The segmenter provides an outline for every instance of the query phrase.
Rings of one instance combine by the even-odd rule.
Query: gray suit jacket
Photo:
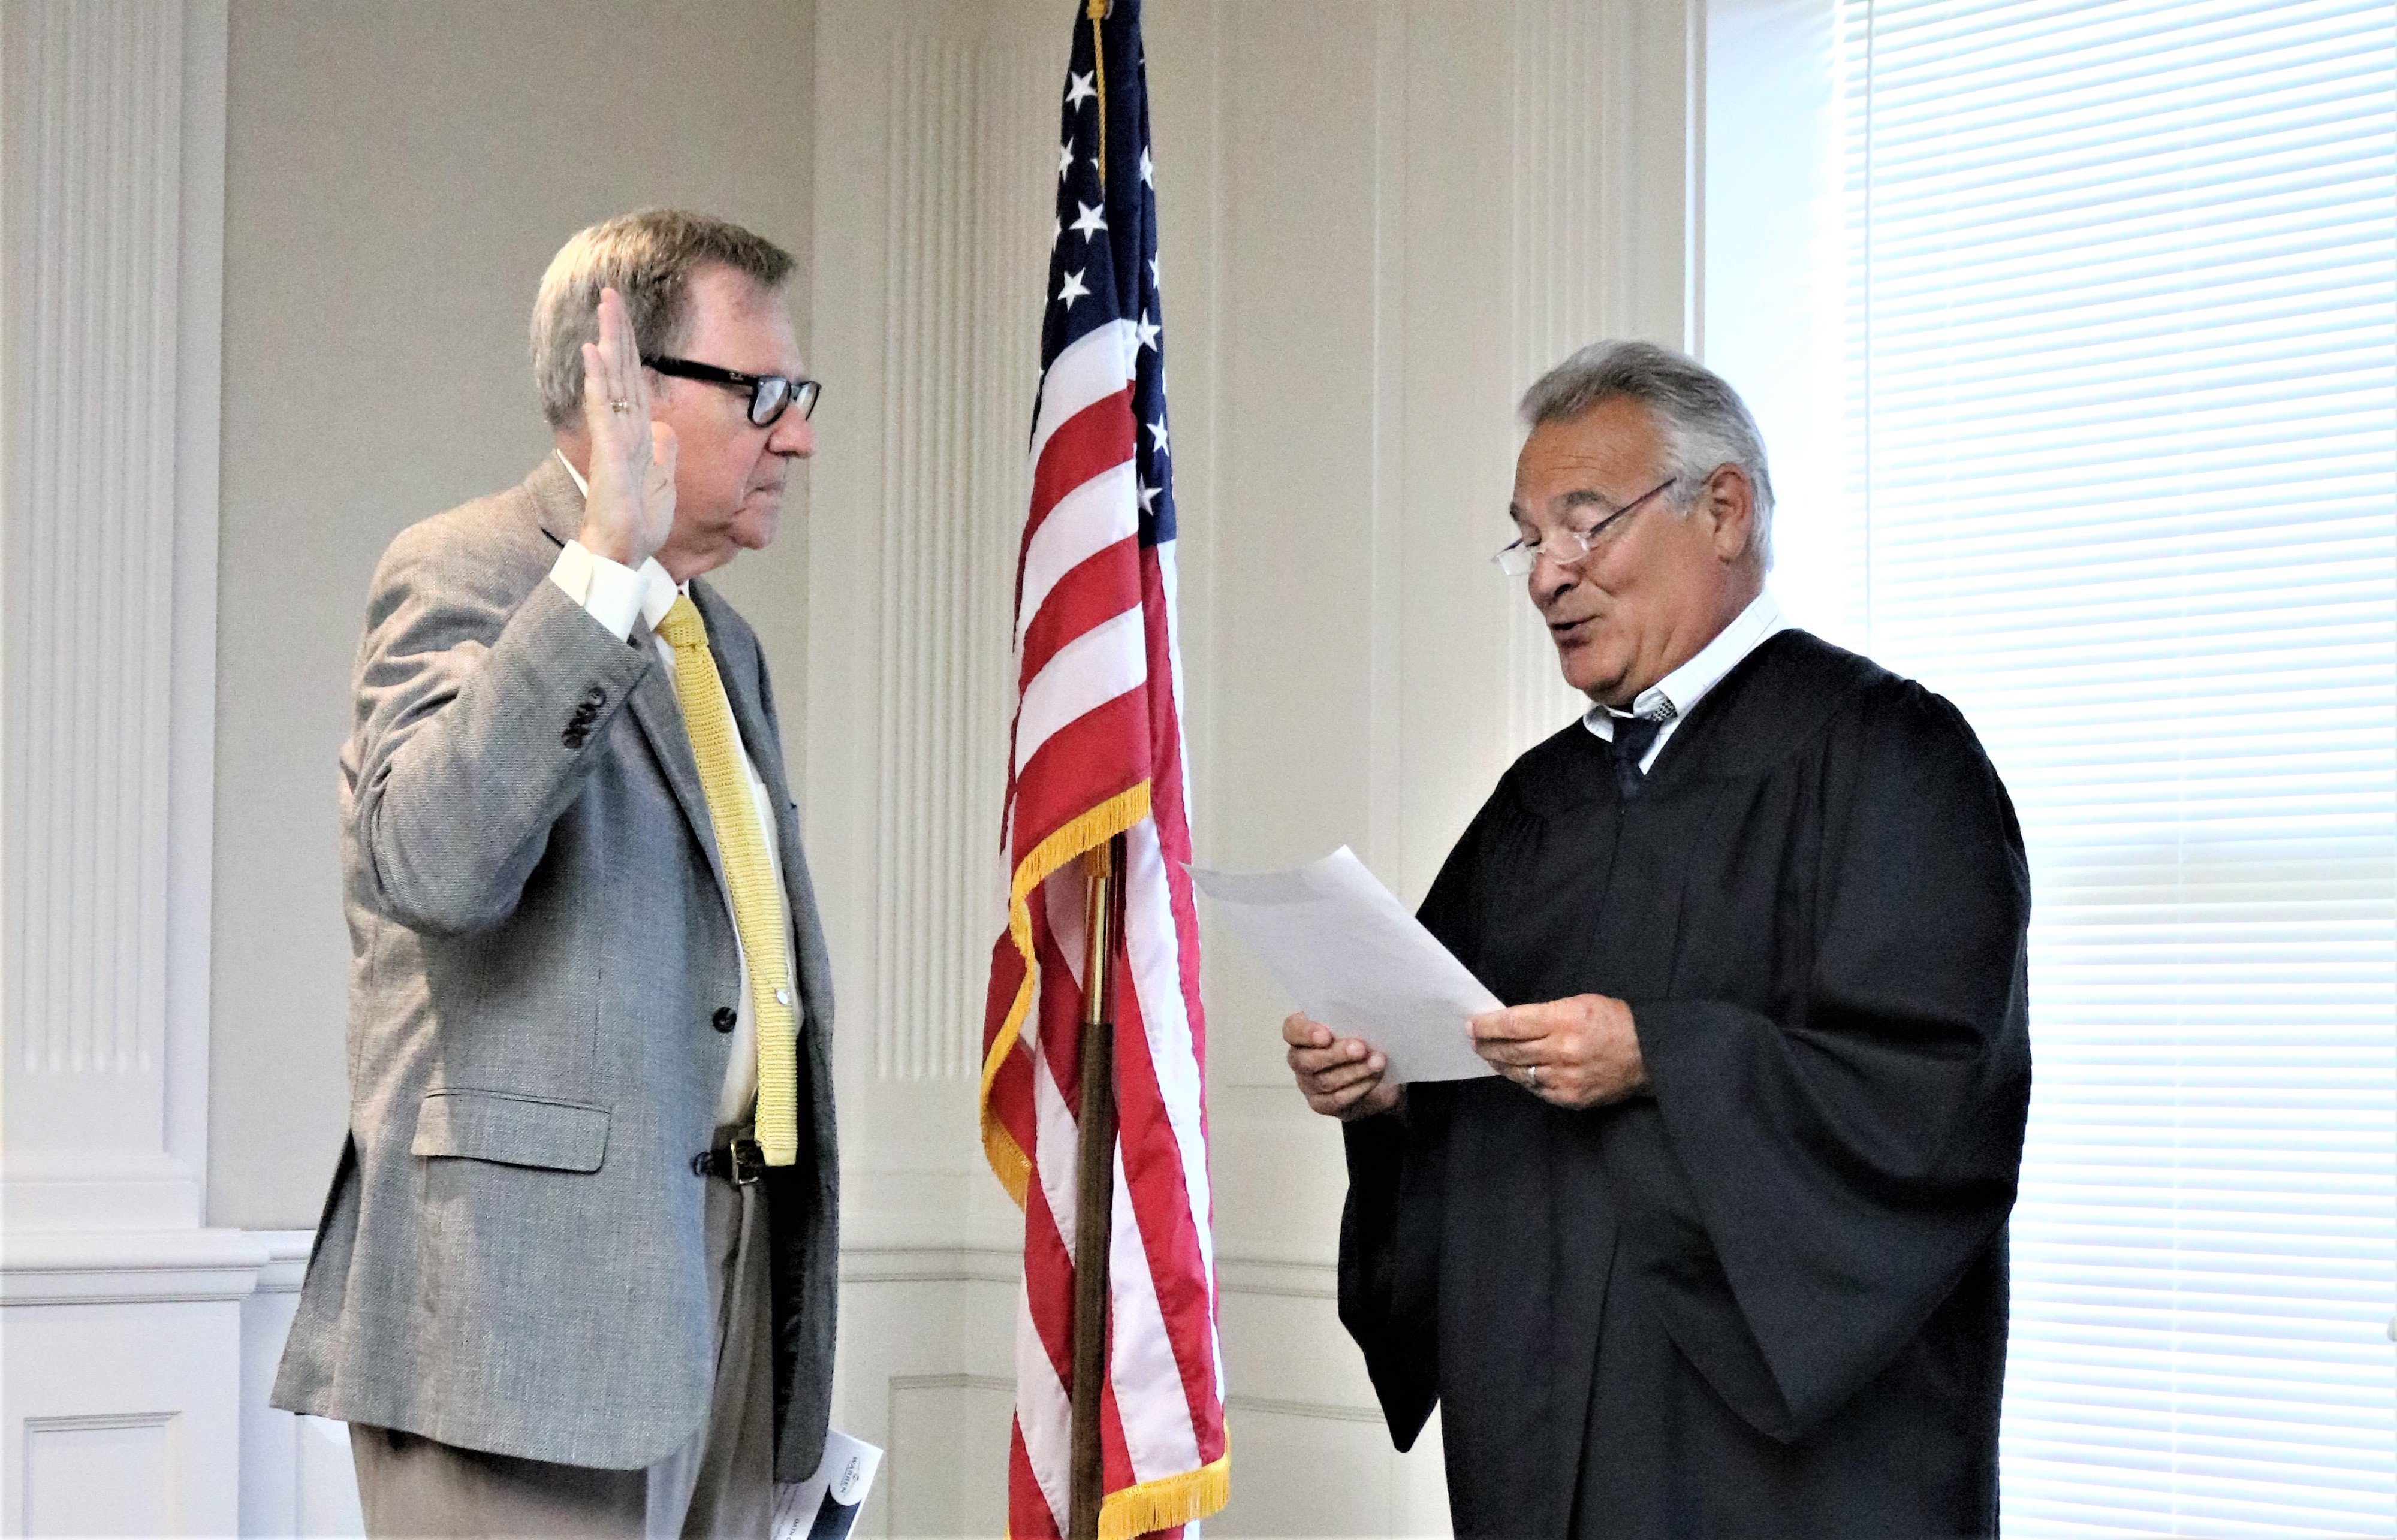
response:
[[[582,495],[553,456],[520,487],[417,524],[395,540],[375,575],[355,671],[356,722],[341,758],[345,901],[353,951],[349,1033],[350,1124],[274,1393],[275,1405],[515,1455],[596,1467],[642,1467],[677,1449],[706,1415],[715,1364],[697,1155],[709,1147],[730,1039],[713,1024],[739,993],[738,950],[706,805],[669,676],[638,622],[627,647],[545,578],[581,521]],[[802,1001],[800,1162],[767,1177],[773,1250],[778,1476],[795,1481],[813,1472],[827,1422],[836,1307],[837,1151],[832,1104],[830,976],[760,649],[749,626],[703,582],[690,585],[746,747],[780,806],[780,857],[794,923]]]

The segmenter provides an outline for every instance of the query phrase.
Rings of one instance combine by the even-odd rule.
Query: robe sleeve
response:
[[[1908,683],[1868,690],[1848,720],[1830,725],[1820,767],[1822,845],[1810,917],[1779,918],[1812,930],[1811,958],[1792,963],[1774,1013],[1706,998],[1630,1003],[1653,1094],[1607,1113],[1603,1147],[1627,1250],[1677,1346],[1744,1419],[1771,1438],[1792,1440],[1833,1413],[1892,1363],[2002,1230],[2015,1198],[2030,1076],[2026,995],[2027,867],[2013,806],[1970,730],[1948,703]]]
[[[1338,1301],[1339,1317],[1363,1355],[1397,1450],[1410,1450],[1439,1399],[1438,1267],[1446,1144],[1452,1087],[1438,1083],[1410,1085],[1406,1116],[1375,1116],[1346,1123],[1343,1130],[1349,1183],[1340,1231]],[[1435,936],[1471,966],[1474,921],[1481,910],[1472,887],[1501,790],[1474,820],[1446,861],[1417,916]]]
[[[1412,1126],[1390,1115],[1359,1119],[1343,1127],[1350,1184],[1342,1219],[1338,1282],[1339,1319],[1361,1350],[1396,1449],[1411,1449],[1439,1399],[1439,1359],[1436,1314],[1437,1208],[1437,1183],[1426,1182],[1425,1165],[1437,1152],[1427,1145],[1410,1150]]]

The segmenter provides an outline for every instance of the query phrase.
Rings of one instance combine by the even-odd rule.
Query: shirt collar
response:
[[[1584,720],[1596,732],[1600,716],[1632,716],[1665,721],[1686,716],[1720,680],[1767,639],[1792,625],[1769,592],[1762,592],[1695,655],[1636,697],[1629,711],[1617,711],[1602,705],[1594,706]]]
[[[688,587],[676,584],[660,562],[651,556],[636,573],[641,583],[641,612],[644,623],[654,633],[678,595],[687,595]],[[553,451],[582,494],[587,499],[589,492],[587,480],[564,455],[561,449]]]

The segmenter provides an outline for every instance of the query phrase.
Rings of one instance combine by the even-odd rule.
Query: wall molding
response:
[[[964,1373],[929,1374],[894,1374],[888,1377],[887,1384],[892,1393],[913,1390],[982,1390],[1012,1394],[1015,1383],[1009,1377]]]
[[[1221,1293],[1332,1301],[1337,1299],[1337,1268],[1332,1263],[1219,1255],[1217,1262],[1218,1287]]]
[[[6,961],[6,1221],[9,1229],[159,1228],[200,1224],[206,1155],[208,931],[213,759],[214,616],[226,13],[224,0],[93,4],[24,0],[7,10],[0,228],[7,257],[0,377],[0,527],[7,584],[0,721],[6,776],[0,921]]]
[[[1052,113],[1046,54],[988,39],[916,34],[894,38],[887,74],[885,302],[879,562],[880,607],[874,1025],[876,1074],[885,1079],[914,1080],[976,1074],[990,949],[1004,921],[1005,863],[999,841],[1004,764],[1013,686],[1009,635],[1015,556],[1030,484],[1024,456],[1029,384],[1037,371],[1038,301],[1048,249],[1049,169],[1039,155]]]
[[[840,1260],[843,1283],[995,1283],[1014,1286],[1020,1279],[1021,1255],[1014,1247],[992,1245],[844,1245]],[[1224,1295],[1336,1300],[1336,1265],[1323,1261],[1219,1254],[1216,1261],[1218,1292]]]
[[[1508,395],[1515,397],[1571,351],[1612,331],[1617,310],[1608,292],[1622,264],[1614,249],[1618,219],[1639,217],[1627,205],[1621,165],[1630,101],[1608,67],[1614,7],[1573,0],[1514,0],[1510,15],[1513,47]],[[1509,748],[1520,754],[1558,730],[1583,703],[1560,677],[1553,642],[1528,604],[1516,603],[1506,614],[1506,695]]]
[[[1700,329],[1704,19],[1699,0],[1512,0],[1510,308],[1510,393],[1516,395],[1574,349],[1603,338],[1640,338],[1696,352]],[[1587,704],[1560,680],[1554,647],[1529,607],[1518,604],[1509,615],[1506,659],[1508,740],[1518,753],[1552,734]]]
[[[186,1230],[18,1233],[0,1239],[0,1302],[7,1305],[243,1299],[254,1293],[294,1293],[301,1284],[313,1241],[312,1231]],[[839,1267],[844,1283],[1016,1283],[1020,1279],[1021,1253],[1012,1247],[987,1245],[878,1245],[843,1247]],[[1336,1265],[1322,1261],[1218,1255],[1218,1289],[1225,1294],[1329,1300],[1336,1299]]]
[[[907,1283],[992,1283],[1013,1286],[1020,1279],[1020,1255],[1008,1248],[974,1246],[879,1246],[876,1247],[844,1247],[840,1257],[840,1277],[843,1284]]]
[[[1227,1398],[1226,1404],[1230,1410],[1383,1426],[1386,1419],[1378,1408],[1242,1395],[1236,1393]]]
[[[12,1494],[7,1532],[234,1533],[238,1530],[244,1310],[281,1255],[261,1238],[205,1226],[227,0],[12,0],[0,13],[0,1051],[6,1057],[0,1158],[0,1489]]]
[[[134,1303],[192,1303],[245,1299],[257,1291],[271,1269],[290,1266],[260,1233],[221,1228],[161,1231],[18,1232],[0,1237],[0,1306]]]
[[[313,1232],[219,1230],[12,1234],[0,1242],[0,1326],[9,1347],[0,1370],[7,1405],[0,1451],[14,1474],[33,1434],[167,1426],[183,1444],[182,1464],[165,1466],[166,1488],[141,1493],[158,1511],[186,1516],[178,1533],[335,1535],[362,1534],[342,1425],[276,1411],[266,1403],[313,1241]],[[0,1517],[0,1533],[20,1533],[21,1513]]]
[[[884,1533],[995,1533],[1003,1515],[1006,1424],[989,1427],[968,1412],[973,1400],[998,1399],[1011,1404],[1015,1386],[1011,1376],[966,1372],[889,1373],[882,1382],[886,1453],[879,1495],[871,1520]],[[917,1411],[914,1419],[902,1414],[911,1403]]]
[[[0,1297],[13,1323],[36,1318],[14,1313],[22,1306],[80,1306],[39,1318],[70,1328],[73,1346],[34,1349],[34,1358],[62,1366],[113,1342],[121,1359],[137,1359],[178,1341],[196,1343],[212,1360],[195,1388],[189,1381],[155,1404],[34,1411],[21,1419],[26,1427],[109,1429],[181,1419],[182,1428],[214,1427],[227,1464],[220,1474],[238,1488],[239,1533],[355,1533],[347,1461],[338,1427],[275,1411],[265,1401],[312,1244],[312,1232],[204,1229],[164,1232],[87,1232],[9,1236],[0,1254]],[[845,1249],[841,1274],[849,1285],[1015,1286],[1020,1263],[1010,1246],[883,1246]],[[1335,1268],[1320,1261],[1258,1256],[1218,1258],[1218,1285],[1225,1295],[1329,1301],[1334,1297]],[[1234,1394],[1228,1404],[1233,1411],[1369,1426],[1382,1421],[1376,1408],[1298,1398]],[[906,1392],[976,1391],[1011,1397],[1011,1376],[964,1371],[883,1374],[887,1407]],[[229,1433],[238,1426],[237,1460]]]

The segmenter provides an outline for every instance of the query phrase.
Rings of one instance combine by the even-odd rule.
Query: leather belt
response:
[[[691,1168],[695,1175],[723,1178],[738,1187],[754,1185],[766,1170],[762,1147],[755,1138],[739,1137],[730,1141],[728,1145],[703,1152],[692,1158]]]

